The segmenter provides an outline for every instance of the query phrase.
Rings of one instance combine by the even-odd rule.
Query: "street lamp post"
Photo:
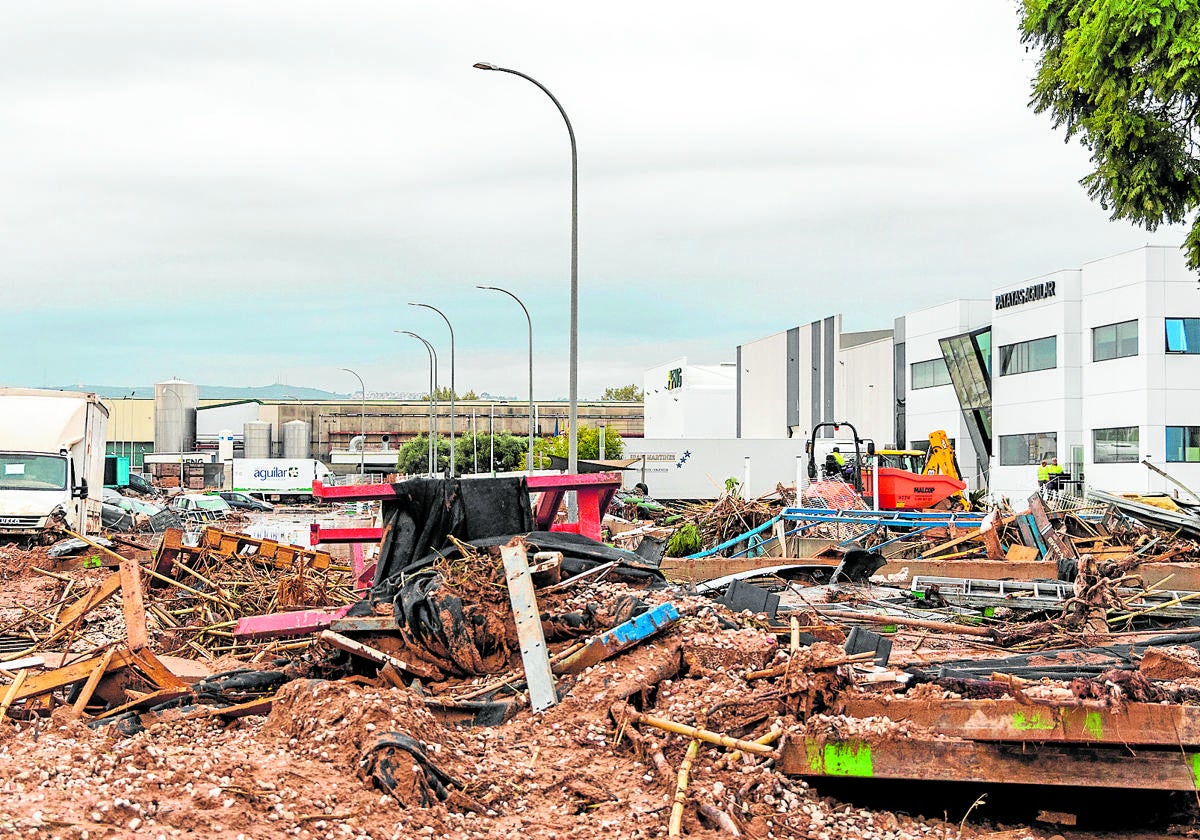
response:
[[[366,439],[365,438],[365,385],[360,375],[350,369],[342,369],[343,371],[348,372],[355,376],[358,380],[360,384],[361,396],[360,421],[360,435],[361,439],[360,448],[360,477],[364,474],[365,452]]]
[[[455,420],[456,416],[455,407],[456,394],[455,389],[455,351],[454,332],[450,320],[440,309],[428,304],[410,302],[410,305],[429,309],[437,313],[445,322],[450,332],[450,363],[451,367],[450,394],[450,478],[456,477],[455,465],[456,461],[455,444]]]
[[[429,474],[433,477],[436,467],[436,449],[434,440],[435,432],[435,422],[437,379],[437,354],[431,343],[422,337],[413,332],[404,330],[393,330],[399,334],[405,334],[422,342],[428,351],[430,363],[430,426],[429,449]]]
[[[527,319],[528,329],[529,355],[528,394],[529,410],[529,433],[527,459],[527,470],[532,472],[533,468],[535,429],[534,419],[533,372],[533,338],[532,323],[529,311],[523,302],[512,292],[499,287],[479,285],[475,288],[486,290],[493,290],[506,294],[517,302],[521,307]]]
[[[561,103],[546,87],[535,79],[521,72],[484,62],[479,62],[473,65],[477,69],[503,72],[518,76],[534,84],[546,94],[558,109],[565,122],[570,141],[572,173],[571,224],[571,268],[569,338],[569,435],[568,472],[575,475],[578,471],[578,264],[578,169],[576,140],[572,125]],[[578,514],[575,493],[568,495],[568,520],[577,521]]]

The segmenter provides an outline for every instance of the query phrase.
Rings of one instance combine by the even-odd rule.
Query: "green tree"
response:
[[[1030,102],[1038,113],[1049,112],[1056,127],[1064,127],[1067,139],[1077,136],[1090,151],[1094,170],[1081,181],[1090,197],[1112,212],[1112,219],[1130,219],[1153,231],[1160,224],[1186,222],[1200,204],[1200,6],[1192,0],[1022,0],[1022,41],[1042,52]],[[1196,218],[1184,245],[1191,268],[1200,268],[1200,218]]]
[[[551,468],[550,454],[567,459],[569,450],[569,439],[567,433],[558,436],[536,440],[534,449],[536,468]],[[599,455],[599,428],[581,424],[579,427],[577,445],[579,459],[597,459]],[[605,459],[619,458],[623,452],[623,440],[612,426],[605,426]]]
[[[455,438],[455,467],[459,475],[473,473],[477,454],[480,474],[490,471],[491,437],[485,433],[474,435],[468,433]],[[504,472],[524,470],[528,439],[505,432],[495,434],[495,468],[497,472]],[[410,440],[398,449],[397,472],[409,475],[426,475],[428,470],[428,435],[424,434]],[[438,475],[448,474],[450,463],[450,447],[448,437],[439,435],[435,439]]]
[[[451,397],[452,392],[450,386],[439,386],[434,392],[438,401],[448,403]],[[474,400],[478,399],[476,394],[472,389],[464,394],[455,393],[455,400]],[[429,397],[428,392],[420,397],[421,400],[427,401]]]
[[[606,389],[600,399],[603,401],[643,401],[644,393],[635,383],[622,386],[611,386]]]

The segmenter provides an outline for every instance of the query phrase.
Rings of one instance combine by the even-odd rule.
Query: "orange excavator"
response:
[[[852,424],[844,422],[818,424],[808,445],[810,477],[816,477],[816,467],[813,443],[818,429],[827,425],[839,432],[842,425],[848,427],[853,435],[854,456],[845,463],[840,476],[853,486],[869,504],[873,502],[877,486],[879,510],[922,510],[942,506],[948,501],[962,510],[970,510],[970,505],[965,493],[966,483],[961,480],[954,452],[945,431],[939,430],[929,433],[929,450],[923,453],[919,450],[876,450],[873,442],[861,440]],[[874,472],[878,464],[877,484]]]

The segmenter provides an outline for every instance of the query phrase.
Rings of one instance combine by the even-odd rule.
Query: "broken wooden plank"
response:
[[[1177,747],[1200,747],[1200,707],[1172,704],[1124,703],[1114,708],[1092,703],[1053,706],[1023,704],[1013,700],[943,700],[934,702],[888,701],[876,697],[862,696],[845,699],[842,708],[843,714],[857,718],[881,716],[926,727],[949,737],[988,741],[1105,744]]]
[[[16,699],[29,673],[25,670],[21,670],[15,675],[14,679],[5,692],[3,700],[0,700],[0,719],[4,718],[7,714],[8,710]]]
[[[107,671],[113,658],[116,648],[109,648],[83,686],[73,706],[74,712],[82,714],[91,698],[98,684]]]
[[[82,598],[66,607],[60,612],[58,623],[54,631],[54,635],[58,635],[105,600],[115,594],[121,585],[121,577],[119,572],[114,572],[92,587]]]
[[[44,694],[89,678],[97,666],[99,659],[107,653],[83,659],[44,673],[32,675],[25,680],[13,701],[19,700]],[[107,670],[111,671],[128,666],[134,661],[132,653],[122,648],[115,648]]]
[[[149,646],[149,638],[146,623],[145,605],[141,580],[141,568],[136,560],[125,558],[119,565],[118,575],[121,583],[123,612],[126,624],[127,645],[130,650],[139,650]]]
[[[340,649],[367,659],[380,665],[385,665],[389,664],[402,671],[407,671],[411,668],[407,663],[382,651],[328,630],[323,630],[320,636],[321,640]]]
[[[157,705],[193,695],[191,688],[182,689],[163,689],[141,695],[123,704],[108,710],[94,718],[94,720],[105,720],[116,717],[131,711],[143,711]]]
[[[169,669],[148,649],[143,649],[136,651],[130,651],[131,664],[135,665],[158,689],[183,689],[188,687],[188,683],[178,677]]]
[[[793,775],[936,781],[955,781],[1084,787],[1195,791],[1200,770],[1200,752],[1175,749],[1148,749],[1132,752],[1122,747],[1049,744],[1031,745],[907,738],[887,739],[870,743],[855,739],[824,741],[799,737],[785,742],[777,766],[782,772]]]
[[[180,720],[188,720],[218,717],[231,719],[248,716],[265,715],[270,713],[273,703],[273,698],[259,698],[254,700],[228,706],[193,711],[182,716]]]

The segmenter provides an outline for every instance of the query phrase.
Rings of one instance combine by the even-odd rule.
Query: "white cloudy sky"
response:
[[[535,319],[538,397],[565,396],[569,260],[569,149],[562,119],[542,93],[519,77],[471,69],[479,59],[522,70],[553,89],[574,121],[580,152],[581,395],[636,379],[644,367],[684,354],[699,362],[729,361],[737,343],[840,311],[851,329],[889,328],[894,315],[1145,244],[1182,242],[1178,229],[1150,233],[1110,221],[1076,183],[1088,170],[1086,153],[1026,107],[1034,59],[1019,43],[1015,0],[833,3],[457,2],[52,2],[6,4],[0,14],[0,246],[5,322],[0,332],[0,384],[144,384],[173,375],[205,384],[260,385],[278,381],[350,392],[356,384],[340,367],[358,368],[371,390],[418,390],[427,379],[424,349],[391,331],[410,328],[434,340],[448,360],[446,329],[436,316],[404,305],[414,299],[440,306],[456,324],[458,387],[521,395],[526,376],[525,322],[514,302],[474,285],[503,285],[525,298]]]

